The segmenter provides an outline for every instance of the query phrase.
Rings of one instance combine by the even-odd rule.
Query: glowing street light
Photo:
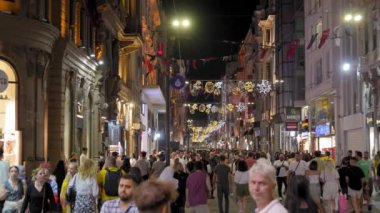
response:
[[[188,19],[184,19],[183,21],[182,19],[182,26],[186,28],[190,26],[190,21]]]
[[[348,22],[352,20],[352,18],[353,18],[351,14],[347,14],[344,16],[344,20]]]
[[[346,64],[345,62],[342,66],[342,70],[346,72],[350,70],[351,66],[350,64],[346,62]]]
[[[191,24],[190,20],[186,18],[182,18],[184,19],[174,19],[172,22],[172,26],[176,28],[188,28]]]
[[[357,23],[363,20],[361,19],[363,18],[361,14],[359,13],[354,13],[356,14],[350,13],[348,13],[344,15],[344,21],[347,22],[355,22]]]
[[[180,21],[176,19],[172,21],[172,25],[175,27],[179,27],[180,25]]]

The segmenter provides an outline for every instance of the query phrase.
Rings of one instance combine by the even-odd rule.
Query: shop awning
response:
[[[157,85],[153,86],[149,86],[143,87],[142,92],[142,100],[151,106],[153,110],[155,110],[161,113],[165,113],[166,111],[166,104],[165,99],[162,92],[161,88]]]

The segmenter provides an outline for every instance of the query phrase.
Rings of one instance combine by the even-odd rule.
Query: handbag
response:
[[[69,187],[68,192],[66,196],[66,200],[70,203],[72,204],[75,203],[76,197],[76,189],[75,191],[76,182],[77,174],[74,178],[74,181],[73,186]]]
[[[344,213],[348,211],[347,202],[346,196],[342,193],[340,193],[338,199],[339,213]]]

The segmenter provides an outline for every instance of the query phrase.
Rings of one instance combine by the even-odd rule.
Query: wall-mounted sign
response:
[[[0,70],[0,93],[5,91],[7,89],[8,85],[8,77],[6,73],[2,70]]]
[[[286,122],[286,131],[298,131],[298,122]]]
[[[300,122],[301,120],[301,108],[291,107],[287,107],[286,109],[286,113],[285,115],[286,121],[291,122]]]
[[[327,124],[321,124],[316,126],[315,131],[315,135],[316,137],[320,137],[329,136],[331,134],[330,127],[330,123],[325,123]]]

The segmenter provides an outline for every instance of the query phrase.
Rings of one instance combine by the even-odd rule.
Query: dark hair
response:
[[[362,155],[362,152],[360,151],[356,151],[356,155],[360,157],[361,159]]]
[[[87,151],[89,149],[85,147],[84,148],[83,146],[82,151]]]
[[[238,163],[237,170],[243,172],[248,171],[248,168],[247,163],[243,160],[239,160]]]
[[[310,162],[309,169],[314,171],[317,170],[318,166],[318,165],[317,161],[314,160]]]
[[[124,157],[122,166],[119,168],[122,170],[126,173],[129,173],[131,167],[129,158],[128,157]]]
[[[291,180],[288,187],[286,194],[286,198],[284,206],[289,212],[296,213],[300,212],[300,207],[302,202],[306,202],[308,209],[314,211],[310,211],[310,213],[317,213],[319,209],[318,206],[313,200],[310,194],[309,187],[309,181],[303,176],[294,176]]]
[[[202,170],[203,169],[203,165],[202,162],[198,161],[197,160],[194,164],[194,170]]]
[[[147,153],[144,151],[142,151],[141,154],[142,157],[145,158]]]
[[[137,185],[139,185],[141,181],[136,175],[132,174],[124,174],[126,175],[122,175],[120,178],[119,183],[120,185],[120,180],[124,179],[131,180]]]
[[[220,157],[220,161],[225,161],[226,160],[226,156],[225,155],[221,155]]]
[[[346,166],[350,164],[349,163],[350,158],[349,157],[345,157],[344,159],[343,157],[341,164]]]
[[[135,177],[137,181],[137,183],[141,183],[142,181],[142,177],[140,169],[137,167],[132,167],[131,169],[130,167],[129,174]]]
[[[111,153],[112,157],[117,158],[119,154],[118,152],[113,152]]]
[[[14,168],[18,171],[16,172],[19,172],[19,170],[18,166],[14,165],[13,165],[9,167],[9,171],[13,168]]]
[[[0,160],[3,156],[4,151],[3,148],[0,148]]]
[[[253,153],[251,152],[249,152],[248,155],[248,157],[253,157]]]

